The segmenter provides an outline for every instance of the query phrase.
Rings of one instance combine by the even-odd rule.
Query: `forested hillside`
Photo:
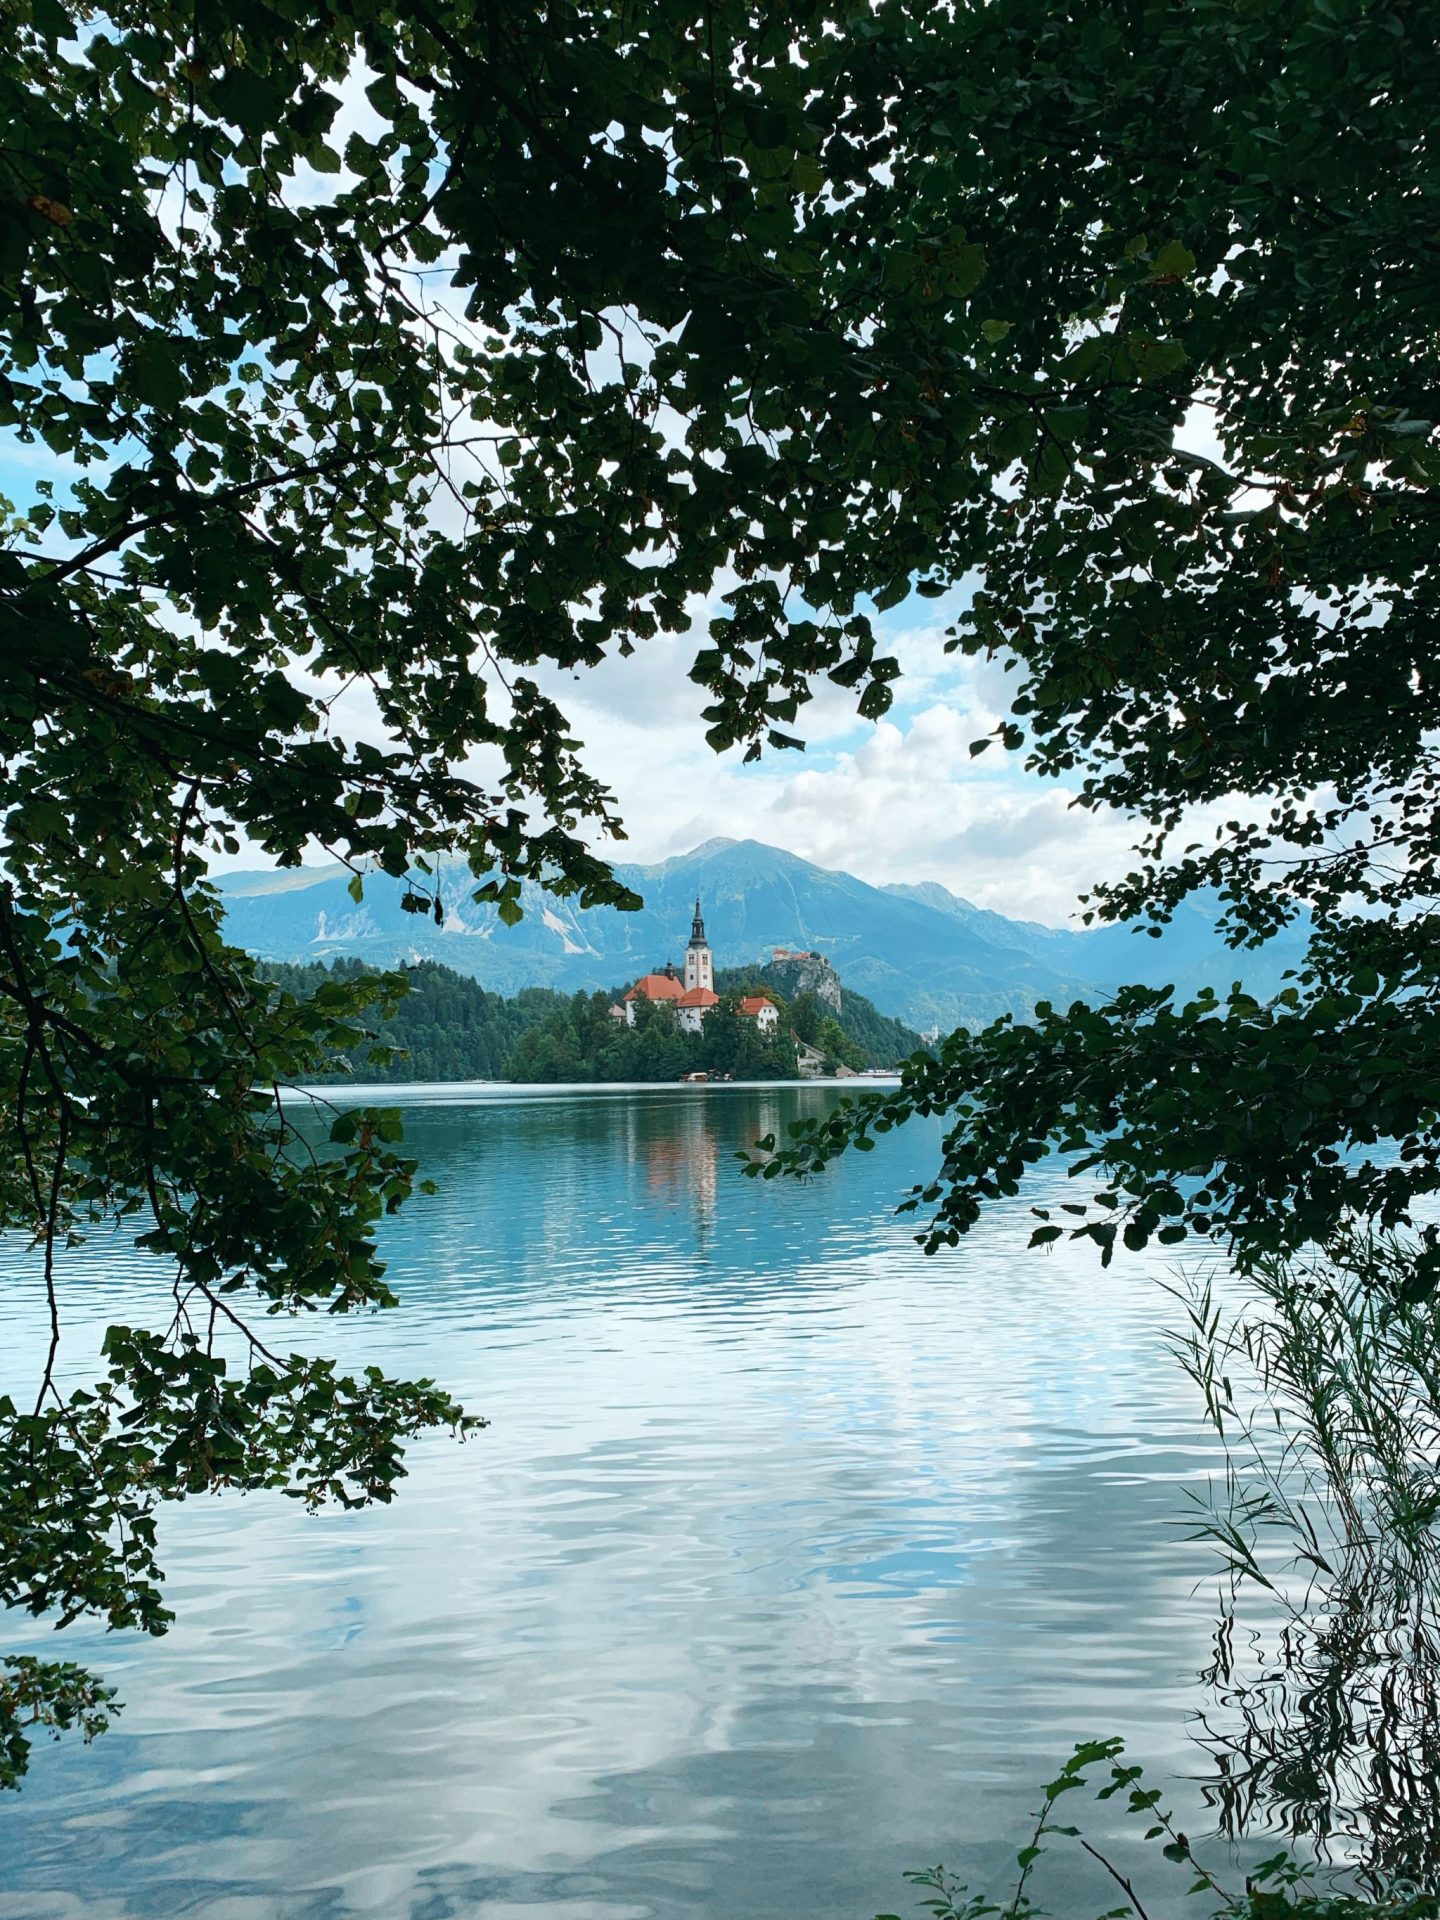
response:
[[[920,1034],[900,1019],[882,1013],[869,998],[840,982],[839,1008],[833,1008],[811,992],[794,992],[794,966],[771,963],[750,970],[733,970],[735,984],[745,983],[746,990],[765,991],[782,1006],[788,1003],[797,1035],[811,1044],[819,1045],[818,1027],[826,1018],[832,1019],[860,1057],[847,1060],[847,1064],[868,1067],[893,1067],[923,1046]],[[730,982],[732,971],[725,971],[718,978]]]
[[[382,1044],[404,1050],[400,1058],[378,1063],[371,1060],[369,1043],[335,1055],[336,1076],[366,1081],[444,1081],[500,1078],[508,1057],[522,1034],[566,1000],[548,989],[532,988],[508,999],[443,965],[427,959],[408,968],[410,988],[389,1016],[370,1015],[376,1037]],[[263,972],[279,986],[304,999],[329,980],[353,980],[373,970],[357,959],[338,959],[329,965],[319,962],[299,965],[266,962]]]
[[[622,1027],[608,1012],[624,989],[568,995],[537,987],[506,998],[437,962],[425,960],[406,969],[411,987],[389,1014],[374,1010],[367,1017],[380,1045],[401,1050],[393,1060],[372,1060],[373,1041],[336,1052],[334,1077],[368,1081],[664,1081],[698,1070],[747,1080],[797,1077],[795,1036],[823,1052],[829,1067],[890,1067],[920,1046],[919,1037],[901,1023],[881,1015],[864,996],[842,992],[840,1013],[806,993],[788,1002],[773,967],[724,970],[716,978],[723,998],[700,1037],[679,1032],[669,1011],[640,1006],[635,1028]],[[357,959],[299,965],[270,961],[263,967],[267,977],[299,999],[309,999],[325,982],[354,980],[373,970]],[[746,992],[766,992],[782,1011],[782,1032],[766,1041],[752,1022],[734,1014],[738,998]]]
[[[518,1082],[671,1081],[696,1071],[748,1081],[799,1078],[794,1037],[784,1025],[771,1039],[761,1035],[754,1020],[738,1015],[739,993],[730,989],[707,1016],[702,1034],[682,1032],[670,1004],[639,1001],[633,1029],[618,1021],[608,1012],[616,997],[603,993],[579,994],[553,1005],[543,1018],[520,1035],[503,1076]]]

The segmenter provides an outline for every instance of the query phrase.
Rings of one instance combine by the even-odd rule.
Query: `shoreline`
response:
[[[564,1097],[643,1094],[700,1097],[740,1092],[816,1088],[847,1090],[899,1085],[899,1074],[879,1076],[858,1075],[835,1078],[693,1082],[678,1081],[512,1082],[495,1080],[390,1082],[382,1083],[343,1082],[321,1085],[298,1085],[288,1091],[317,1105],[336,1104],[394,1105],[496,1103],[509,1098],[536,1099]]]

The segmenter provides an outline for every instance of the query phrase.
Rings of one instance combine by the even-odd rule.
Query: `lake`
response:
[[[577,1920],[829,1920],[916,1909],[901,1871],[943,1860],[978,1886],[999,1886],[1038,1793],[1078,1738],[1120,1733],[1157,1781],[1204,1770],[1185,1728],[1213,1628],[1214,1569],[1183,1496],[1219,1469],[1193,1391],[1165,1350],[1173,1260],[1129,1258],[1105,1273],[1089,1247],[1028,1252],[1029,1201],[1067,1195],[1059,1166],[952,1252],[927,1260],[892,1210],[907,1183],[934,1168],[939,1128],[917,1123],[807,1183],[745,1181],[732,1156],[750,1140],[837,1097],[812,1088],[386,1089],[440,1194],[418,1200],[385,1230],[399,1312],[306,1326],[295,1339],[438,1378],[493,1424],[463,1445],[427,1438],[394,1508],[309,1518],[278,1496],[195,1502],[167,1513],[160,1534],[177,1626],[160,1642],[6,1621],[6,1647],[93,1660],[119,1686],[126,1710],[97,1745],[44,1745],[21,1794],[0,1801],[0,1915],[6,1920],[338,1920],[338,1916]],[[86,1374],[107,1321],[157,1319],[168,1283],[117,1238],[70,1256],[66,1285],[70,1376]],[[12,1244],[0,1254],[1,1389],[32,1382],[44,1311],[34,1259]],[[1110,1833],[1124,1817],[1086,1802],[1087,1832]],[[1201,1832],[1196,1788],[1180,1782],[1171,1797]],[[1116,1898],[1085,1880],[1092,1913]]]

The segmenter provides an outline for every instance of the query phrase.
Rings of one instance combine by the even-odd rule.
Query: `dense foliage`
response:
[[[731,989],[709,1012],[698,1035],[682,1030],[670,1003],[638,1002],[633,1027],[617,1020],[609,1011],[617,996],[603,993],[577,993],[521,1035],[506,1064],[504,1077],[519,1082],[673,1081],[695,1071],[742,1080],[793,1079],[798,1076],[794,1040],[785,1029],[766,1037],[753,1019],[738,1013],[739,994]]]
[[[405,972],[405,987],[382,1022],[368,1022],[374,1037],[333,1056],[322,1079],[341,1076],[361,1081],[456,1081],[501,1078],[506,1061],[520,1035],[565,1003],[563,997],[545,989],[529,989],[511,999],[486,989],[470,977],[432,961],[420,961]],[[265,960],[260,967],[266,977],[298,997],[307,998],[326,982],[359,980],[371,972],[360,959],[341,959],[297,965]]]
[[[1069,1229],[1111,1242],[1218,1230],[1245,1256],[1323,1236],[1358,1210],[1418,1235],[1417,1288],[1440,1272],[1440,1231],[1413,1218],[1440,1179],[1435,693],[1436,34],[1416,0],[961,0],[835,0],[476,7],[471,0],[343,0],[339,7],[7,0],[0,46],[0,431],[42,464],[0,547],[0,744],[7,798],[0,863],[0,1068],[9,1114],[0,1219],[36,1236],[50,1302],[67,1238],[97,1215],[126,1216],[170,1267],[153,1330],[116,1329],[102,1386],[77,1398],[44,1372],[32,1411],[0,1401],[0,1599],[159,1629],[155,1503],[201,1487],[278,1485],[312,1500],[388,1497],[407,1433],[460,1412],[429,1384],[350,1378],[260,1347],[247,1310],[388,1303],[374,1228],[414,1179],[383,1112],[347,1118],[330,1154],[306,1152],[280,1091],[317,1071],[384,987],[362,978],[276,999],[222,940],[205,859],[245,838],[282,865],[312,845],[400,876],[453,849],[508,917],[527,875],[592,902],[625,898],[589,845],[614,817],[548,687],[610,654],[630,653],[716,595],[692,668],[714,746],[789,744],[818,675],[881,715],[897,668],[877,644],[870,610],[978,580],[954,644],[1015,667],[1004,745],[1148,824],[1138,872],[1096,897],[1098,912],[1164,915],[1189,887],[1217,884],[1243,941],[1305,905],[1319,924],[1311,971],[1275,1004],[1143,994],[955,1038],[884,1105],[818,1133],[803,1164],[916,1109],[952,1115],[932,1239],[952,1239],[1057,1143],[1106,1182]],[[31,1673],[0,1687],[0,1751],[15,1771],[21,1694],[64,1718],[55,1690]],[[1232,821],[1187,850],[1196,802]]]

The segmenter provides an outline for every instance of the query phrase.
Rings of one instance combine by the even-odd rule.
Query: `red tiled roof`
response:
[[[738,1011],[744,1015],[757,1016],[762,1009],[769,1008],[776,1012],[775,1003],[764,996],[745,996],[740,1002]]]
[[[682,1001],[684,990],[680,982],[671,976],[660,973],[650,973],[640,978],[624,997],[627,1001],[640,997],[653,1001]]]
[[[719,995],[708,988],[698,987],[682,994],[677,1002],[678,1006],[688,1008],[707,1008],[719,1003]]]

